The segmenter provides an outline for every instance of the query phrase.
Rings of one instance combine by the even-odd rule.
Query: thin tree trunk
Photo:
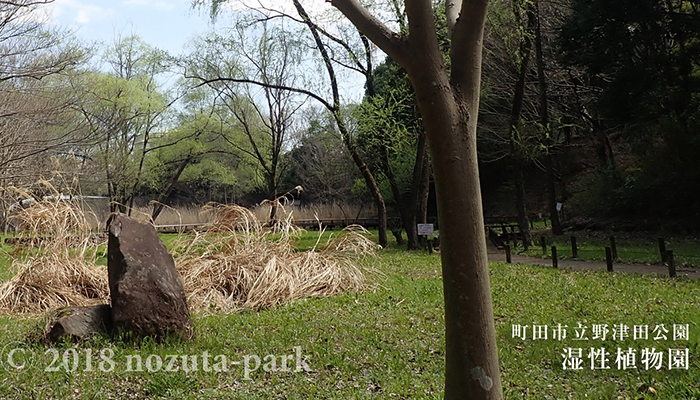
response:
[[[268,178],[268,191],[270,198],[271,206],[268,223],[269,227],[275,227],[277,224],[278,202],[278,197],[276,176],[276,169],[273,167],[271,174]]]
[[[409,25],[408,36],[391,31],[356,0],[330,0],[363,33],[406,69],[415,91],[430,149],[435,180],[441,241],[442,276],[445,304],[445,400],[499,400],[503,398],[494,321],[476,148],[476,131],[479,103],[483,34],[489,0],[447,0],[446,4],[452,43],[449,68],[445,64],[438,41],[432,2],[415,0],[404,2]]]
[[[150,127],[147,127],[145,131],[138,168],[137,173],[133,187],[132,186],[128,207],[128,216],[131,216],[131,214],[138,187],[140,185],[147,151],[149,139],[149,135]]]
[[[445,399],[500,399],[502,391],[498,369],[497,349],[486,247],[475,140],[476,123],[475,118],[459,120],[458,115],[476,115],[472,102],[469,112],[463,114],[460,106],[451,99],[440,96],[426,96],[433,88],[420,82],[415,82],[417,94],[425,100],[421,102],[426,130],[431,136],[431,152],[435,177],[441,240],[442,271],[445,302],[446,346],[446,376]]]
[[[430,187],[431,166],[430,159],[426,153],[426,157],[422,169],[421,183],[419,184],[418,195],[416,217],[416,223],[426,223],[428,215],[428,206]]]
[[[515,192],[515,202],[517,213],[517,220],[519,229],[523,242],[524,250],[527,251],[532,243],[529,221],[525,200],[525,187],[522,169],[516,169],[513,173]]]
[[[548,201],[552,230],[553,235],[560,235],[563,233],[558,214],[556,195],[556,175],[554,169],[554,162],[553,158],[554,144],[549,118],[548,109],[548,102],[547,87],[544,66],[544,59],[542,45],[539,0],[534,0],[534,6],[536,15],[535,34],[535,43],[537,63],[537,70],[540,93],[540,116],[547,152],[545,162],[548,193]]]
[[[344,143],[351,155],[354,162],[360,171],[373,198],[377,209],[379,242],[379,246],[386,247],[388,244],[387,225],[387,215],[385,203],[375,179],[368,167],[353,144],[351,136],[340,114],[340,98],[337,80],[331,58],[324,44],[319,35],[318,28],[311,20],[307,12],[298,0],[293,0],[293,3],[303,21],[309,29],[312,35],[323,60],[329,77],[333,96],[333,101],[332,105],[324,101],[324,105],[332,114],[340,132]]]
[[[277,193],[275,190],[271,195],[272,199],[270,200],[271,202],[271,207],[270,211],[268,224],[269,226],[274,227],[277,223],[278,202],[277,197]]]
[[[558,215],[556,195],[556,178],[554,170],[554,160],[552,154],[547,154],[545,160],[546,175],[548,194],[548,203],[550,215],[552,231],[553,235],[561,235],[563,232]]]
[[[525,190],[524,179],[522,171],[524,164],[516,139],[519,135],[519,130],[521,114],[524,98],[525,86],[525,82],[529,65],[532,43],[530,33],[536,24],[536,15],[531,3],[526,3],[527,24],[519,51],[522,57],[519,67],[518,76],[515,89],[511,113],[509,142],[511,154],[512,176],[514,186],[515,202],[518,226],[522,236],[525,250],[527,250],[531,242],[530,229],[525,200]],[[515,14],[521,11],[514,9]]]
[[[613,152],[612,145],[609,138],[602,129],[596,122],[595,124],[591,125],[596,137],[598,150],[597,151],[599,158],[600,166],[604,168],[608,168],[614,171],[616,168],[616,164],[615,157]]]
[[[388,245],[388,240],[387,227],[388,221],[386,207],[379,188],[369,168],[360,155],[356,148],[348,145],[350,149],[352,158],[361,173],[369,191],[373,198],[377,209],[378,225],[378,230],[379,238],[378,242],[380,246],[385,247]]]
[[[416,146],[416,160],[413,166],[413,178],[411,182],[411,192],[410,219],[406,225],[406,233],[408,237],[407,249],[416,249],[420,247],[420,239],[418,236],[418,228],[416,224],[426,222],[427,204],[422,203],[427,202],[427,198],[430,182],[426,183],[426,179],[430,180],[430,170],[427,141],[425,136],[425,132],[420,132]]]
[[[184,170],[191,161],[191,156],[188,156],[181,162],[176,171],[169,181],[165,189],[159,196],[157,200],[154,204],[154,206],[151,218],[155,222],[157,218],[162,211],[168,199],[179,179],[179,178]]]
[[[380,163],[389,183],[394,199],[394,201],[400,216],[401,222],[398,227],[392,226],[391,230],[396,239],[398,245],[403,244],[404,240],[403,241],[401,225],[406,226],[406,222],[410,217],[409,210],[405,203],[399,187],[390,164],[388,153],[386,146],[383,143],[379,145],[379,149],[381,161]]]
[[[476,117],[478,113],[481,51],[477,44],[469,54],[473,56],[467,60],[453,59],[452,74],[460,79],[455,82],[449,82],[443,72],[442,60],[438,49],[421,49],[421,42],[409,58],[422,61],[411,63],[407,69],[416,93],[429,143],[435,181],[440,229],[443,284],[445,303],[445,332],[446,356],[445,399],[501,399],[502,395],[487,255],[476,146]],[[464,46],[481,42],[481,31],[478,24],[468,25]],[[475,14],[468,17],[479,19],[481,10],[475,10]],[[426,57],[428,53],[436,58]]]

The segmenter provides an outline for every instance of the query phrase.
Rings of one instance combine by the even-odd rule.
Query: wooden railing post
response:
[[[672,250],[668,250],[666,253],[666,260],[668,264],[669,274],[670,277],[672,278],[676,277],[676,270],[675,266],[674,255]]]
[[[608,273],[613,271],[613,260],[612,251],[611,247],[607,246],[605,248],[606,259],[607,269]]]

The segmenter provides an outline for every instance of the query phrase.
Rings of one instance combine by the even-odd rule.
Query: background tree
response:
[[[76,96],[82,100],[78,107],[87,125],[88,131],[97,138],[96,146],[88,149],[88,157],[100,163],[107,193],[114,209],[118,207],[123,211],[130,210],[137,189],[140,185],[145,160],[152,135],[160,129],[172,102],[163,90],[158,76],[164,72],[169,58],[163,51],[152,48],[134,36],[118,38],[113,47],[105,52],[105,57],[112,70],[111,72],[93,72],[84,74],[74,79],[73,84]]]
[[[12,179],[14,183],[24,180],[30,181],[41,175],[41,168],[30,168],[31,164],[39,167],[42,160],[48,160],[44,153],[51,152],[54,156],[69,151],[71,147],[87,139],[80,131],[79,126],[71,114],[73,101],[63,81],[56,76],[71,74],[85,61],[86,52],[74,43],[67,31],[49,27],[42,22],[37,12],[41,7],[51,1],[18,0],[0,3],[0,178]]]
[[[304,113],[309,127],[301,130],[295,140],[295,145],[286,156],[288,167],[283,177],[287,187],[293,187],[300,184],[304,189],[303,195],[304,203],[342,204],[352,204],[357,201],[353,189],[355,180],[361,179],[341,140],[332,116],[324,109],[310,108]]]
[[[375,178],[359,150],[353,134],[349,128],[345,117],[342,111],[340,93],[334,58],[332,58],[327,42],[323,41],[324,31],[318,25],[313,22],[300,2],[294,0],[293,3],[299,16],[290,20],[303,24],[310,36],[308,46],[317,50],[316,58],[325,74],[327,87],[323,90],[314,90],[314,85],[310,88],[289,86],[273,85],[258,80],[234,78],[230,76],[206,77],[190,75],[191,78],[198,79],[204,84],[210,84],[216,82],[232,82],[253,84],[258,86],[282,89],[299,94],[305,95],[317,101],[327,109],[333,117],[344,145],[363,178],[368,190],[373,198],[377,211],[379,229],[379,244],[384,247],[388,244],[387,231],[387,215],[385,203]],[[262,7],[252,10],[259,20],[266,20],[282,18],[288,18],[289,14],[283,13]],[[211,4],[214,16],[224,0],[215,0]],[[332,99],[326,99],[322,93],[326,92],[330,89]],[[330,42],[338,42],[330,38]],[[318,73],[314,77],[319,78]]]
[[[236,201],[227,195],[235,196],[234,187],[242,187],[241,181],[254,181],[253,166],[245,162],[239,151],[225,139],[233,137],[234,133],[229,131],[236,128],[226,120],[232,118],[227,108],[221,104],[212,92],[204,88],[189,88],[180,101],[174,120],[174,126],[155,139],[150,149],[151,155],[147,158],[143,183],[140,193],[150,196],[155,196],[151,218],[155,221],[165,206],[169,206],[178,192],[189,197],[221,202]],[[248,176],[240,179],[241,175],[247,172]],[[222,196],[212,196],[213,192]]]
[[[194,62],[190,61],[188,75],[202,77],[210,89],[214,91],[228,109],[239,129],[245,134],[242,142],[240,137],[224,137],[231,145],[254,160],[261,170],[266,184],[265,188],[271,204],[270,223],[275,223],[280,180],[283,170],[283,152],[287,150],[297,111],[303,106],[306,97],[283,88],[287,87],[302,86],[301,79],[302,52],[299,43],[294,40],[295,33],[281,26],[270,26],[266,23],[250,26],[246,20],[239,20],[233,35],[227,38],[216,36],[208,40],[208,50],[198,50]],[[221,76],[231,77],[226,80],[211,80]],[[207,58],[200,57],[203,53],[207,54]],[[254,81],[263,85],[253,85]]]
[[[571,14],[562,28],[561,42],[564,62],[573,67],[580,68],[582,73],[576,76],[576,85],[590,84],[600,90],[583,98],[581,115],[590,120],[591,130],[601,138],[598,153],[602,168],[581,182],[590,190],[582,190],[583,210],[591,214],[632,218],[644,215],[657,218],[682,220],[696,224],[700,219],[700,202],[686,190],[680,189],[700,185],[698,170],[698,92],[700,77],[697,72],[699,59],[698,35],[700,30],[698,1],[673,1],[645,0],[637,2],[624,1],[611,4],[601,1],[573,1]],[[620,163],[614,163],[610,136],[615,136],[625,154]]]
[[[378,155],[373,157],[376,170],[381,172],[389,188],[388,198],[393,200],[408,238],[407,250],[419,248],[419,241],[416,224],[426,222],[430,174],[430,163],[427,150],[427,144],[414,94],[406,73],[395,61],[388,59],[377,67],[360,110],[360,140],[364,153]]]

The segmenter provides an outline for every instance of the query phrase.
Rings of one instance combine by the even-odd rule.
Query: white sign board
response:
[[[434,224],[417,224],[417,229],[419,237],[420,236],[430,236],[434,235]]]

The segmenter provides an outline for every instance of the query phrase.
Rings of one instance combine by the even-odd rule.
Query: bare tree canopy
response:
[[[52,1],[22,1],[0,2],[0,177],[16,177],[29,174],[26,168],[21,175],[7,169],[12,166],[51,150],[69,151],[70,145],[84,140],[72,112],[72,99],[63,81],[52,78],[58,74],[69,73],[85,60],[85,52],[72,43],[67,32],[60,29],[50,29],[41,19],[38,12],[40,7]]]

